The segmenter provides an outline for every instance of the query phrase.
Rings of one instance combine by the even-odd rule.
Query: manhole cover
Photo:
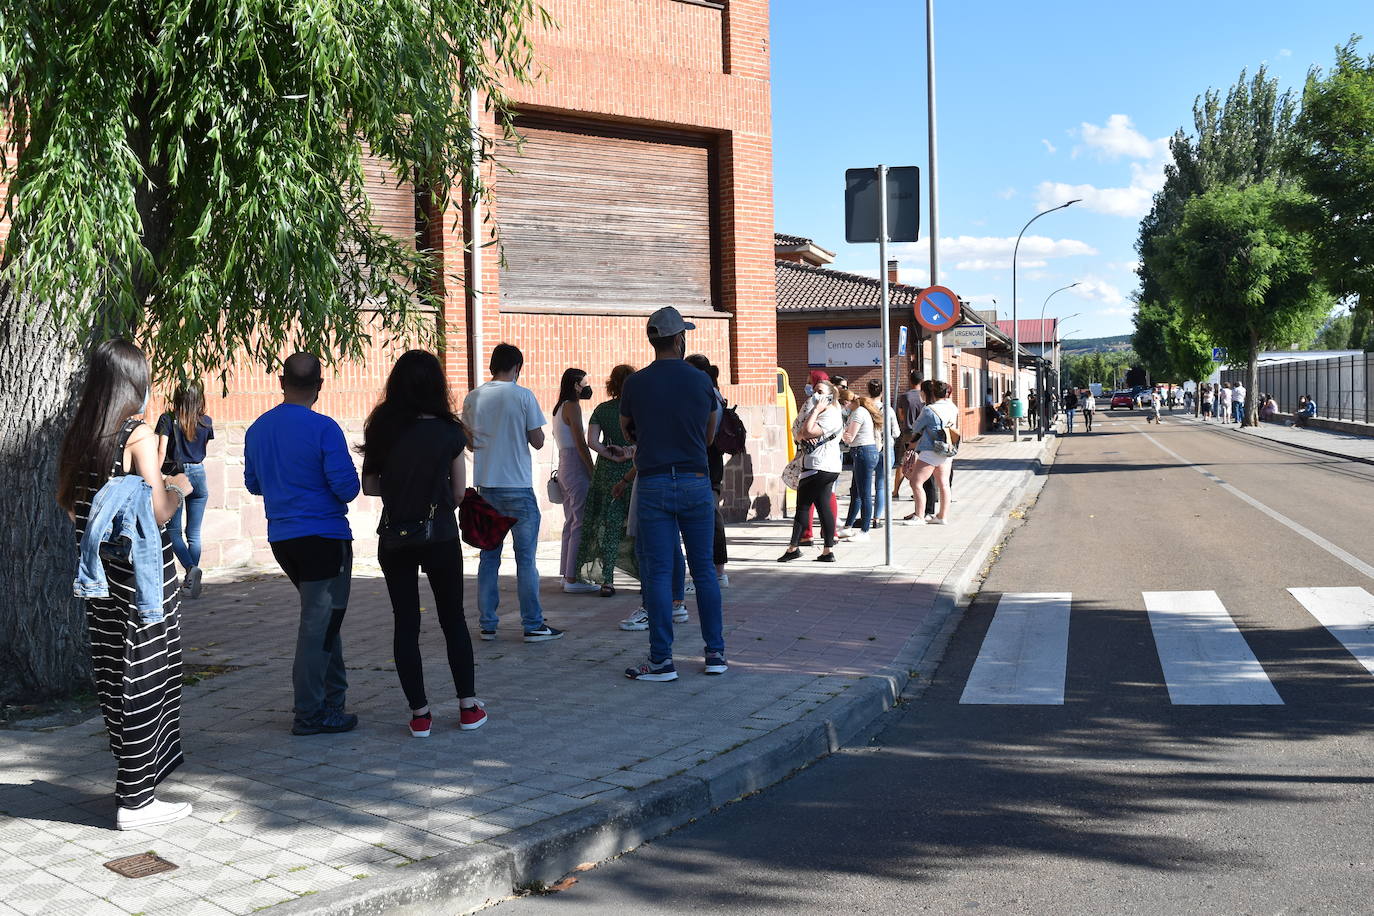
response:
[[[141,878],[177,869],[177,865],[152,853],[143,853],[120,858],[104,863],[105,867],[125,877],[132,878]]]

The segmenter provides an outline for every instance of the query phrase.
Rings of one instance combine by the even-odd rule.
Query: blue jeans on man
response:
[[[1072,433],[1073,431],[1076,408],[1066,408],[1066,433]]]
[[[1233,402],[1232,408],[1233,406],[1234,421],[1239,425],[1243,425],[1244,419],[1245,404],[1242,400],[1238,402]]]
[[[640,559],[644,606],[649,618],[650,649],[649,662],[659,664],[672,658],[673,632],[672,614],[675,566],[681,562],[679,539],[686,549],[686,561],[696,587],[696,603],[702,636],[707,652],[724,652],[721,594],[713,557],[715,506],[714,492],[706,475],[669,473],[640,478],[638,485],[638,523],[637,543]]]
[[[527,633],[545,625],[539,595],[540,578],[536,564],[536,555],[541,517],[534,491],[529,488],[483,487],[480,491],[481,496],[498,511],[517,520],[510,532],[517,565],[517,590],[523,627]],[[504,542],[500,547],[481,551],[478,572],[478,594],[481,630],[494,631],[498,626],[499,587],[499,573]]]
[[[184,507],[179,505],[169,524],[169,533],[175,555],[185,571],[198,566],[202,554],[201,531],[209,495],[206,472],[202,463],[184,464],[184,471],[192,486],[192,491],[184,500]]]

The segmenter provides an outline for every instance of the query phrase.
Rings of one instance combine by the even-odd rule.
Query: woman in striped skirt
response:
[[[155,434],[143,421],[150,383],[148,364],[141,350],[124,340],[102,342],[94,351],[75,415],[62,443],[57,499],[75,521],[78,547],[84,534],[95,495],[110,478],[137,473],[150,485],[153,515],[161,529],[162,620],[147,623],[135,603],[135,571],[131,560],[104,559],[109,597],[86,599],[94,681],[117,764],[115,791],[118,806],[116,822],[119,829],[134,829],[168,823],[189,815],[192,806],[155,799],[155,787],[183,761],[179,728],[181,681],[178,586],[171,541],[166,525],[192,488],[185,476],[162,477]]]

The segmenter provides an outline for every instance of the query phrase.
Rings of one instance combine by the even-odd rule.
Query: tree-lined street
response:
[[[773,789],[584,875],[559,895],[505,904],[502,913],[759,912],[1229,912],[1364,912],[1373,886],[1374,843],[1366,824],[1374,771],[1367,735],[1374,722],[1374,642],[1365,628],[1340,625],[1341,601],[1374,602],[1374,566],[1374,553],[1365,534],[1374,499],[1374,467],[1253,440],[1175,417],[1148,429],[1135,413],[1102,420],[1098,432],[1065,437],[1044,490],[1022,526],[1011,536],[927,686],[870,746],[838,753]],[[1015,597],[1036,598],[1018,622]]]

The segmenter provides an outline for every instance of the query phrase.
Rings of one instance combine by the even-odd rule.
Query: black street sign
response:
[[[878,169],[874,168],[858,168],[846,170],[845,213],[846,239],[847,243],[875,243],[879,241]],[[920,196],[920,169],[916,167],[890,167],[887,171],[888,242],[914,242],[919,240]]]

